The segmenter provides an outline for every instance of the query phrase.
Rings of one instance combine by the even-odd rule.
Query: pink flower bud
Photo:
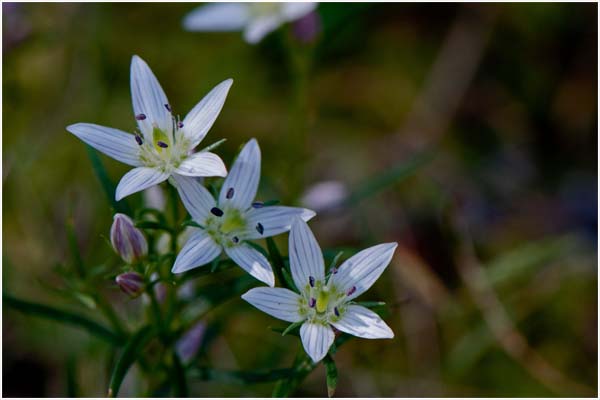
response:
[[[110,237],[113,248],[120,256],[124,261],[130,264],[146,256],[148,249],[147,242],[142,232],[134,226],[133,222],[128,216],[118,213],[114,215],[114,216],[110,234]]]
[[[116,277],[116,281],[122,291],[128,295],[133,298],[137,297],[143,292],[144,286],[144,281],[143,276],[136,272],[128,272],[119,275]]]

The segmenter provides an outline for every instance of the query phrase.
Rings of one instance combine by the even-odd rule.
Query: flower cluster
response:
[[[364,338],[393,338],[393,332],[377,314],[353,301],[376,281],[390,262],[396,247],[395,243],[380,244],[359,252],[336,268],[326,271],[321,250],[306,222],[315,216],[314,211],[303,208],[272,205],[255,200],[260,178],[261,152],[257,141],[253,138],[244,145],[228,173],[220,157],[208,150],[194,151],[210,129],[220,112],[232,83],[231,78],[217,85],[181,120],[173,116],[170,104],[158,81],[146,63],[136,55],[131,62],[131,88],[134,116],[139,130],[132,134],[116,129],[85,123],[70,125],[67,129],[84,142],[103,153],[134,168],[123,176],[116,190],[116,200],[167,181],[176,188],[179,197],[191,217],[188,239],[176,256],[171,273],[178,274],[208,264],[224,253],[236,264],[256,279],[268,285],[251,289],[241,297],[257,308],[279,319],[301,325],[300,334],[303,347],[315,363],[323,359],[333,343],[336,330]],[[143,234],[125,214],[115,214],[110,239],[115,251],[128,264],[142,263],[148,252],[148,245]],[[288,232],[290,272],[296,291],[275,287],[275,279],[269,259],[250,242]],[[145,285],[142,278],[136,271],[117,275],[117,283],[130,297],[137,297]],[[225,177],[218,196],[214,196],[200,181],[200,177]]]

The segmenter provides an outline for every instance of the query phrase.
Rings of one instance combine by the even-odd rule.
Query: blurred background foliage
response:
[[[72,220],[83,259],[92,266],[103,262],[112,251],[106,240],[113,216],[82,143],[64,129],[73,122],[91,122],[133,131],[128,68],[132,54],[143,56],[157,75],[176,113],[183,115],[214,85],[230,76],[235,81],[222,113],[204,141],[228,140],[217,150],[229,165],[241,143],[256,136],[264,153],[260,197],[315,207],[321,213],[310,223],[323,248],[362,247],[385,241],[399,241],[400,247],[390,267],[363,300],[385,300],[389,306],[387,321],[397,335],[392,341],[352,340],[337,352],[338,396],[540,396],[596,394],[597,378],[597,4],[320,4],[321,34],[315,44],[290,43],[289,26],[269,35],[258,47],[244,43],[240,33],[194,33],[182,31],[181,19],[195,4],[3,4],[3,292],[95,316],[84,304],[57,294],[51,288],[62,284],[55,270],[70,262],[67,221]],[[80,330],[14,312],[3,305],[3,387],[5,396],[103,396],[113,355],[106,344]],[[227,370],[289,368],[300,345],[295,338],[270,331],[278,322],[235,297],[206,314],[208,330],[196,360]],[[192,396],[265,396],[271,393],[273,382],[242,386],[234,380],[202,381],[193,372],[187,376]],[[140,300],[129,300],[108,280],[104,289],[125,319],[138,316]],[[299,389],[297,396],[324,396],[324,367],[319,366]],[[128,167],[101,156],[111,178],[116,181]],[[121,394],[136,394],[135,370],[127,378]],[[287,236],[276,239],[282,250],[287,250]]]

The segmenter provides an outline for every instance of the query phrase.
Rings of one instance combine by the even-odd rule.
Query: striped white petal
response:
[[[297,288],[302,291],[309,282],[310,277],[320,280],[324,280],[324,263],[322,253],[318,243],[307,224],[300,218],[296,218],[291,229],[289,239],[289,248],[290,266],[293,280]]]
[[[356,305],[349,305],[346,309],[340,320],[331,324],[340,331],[362,338],[372,339],[393,338],[394,334],[388,325],[374,312],[364,307]]]
[[[384,243],[363,250],[344,262],[338,269],[337,273],[332,275],[330,281],[340,289],[347,292],[352,290],[352,294],[348,296],[348,300],[355,298],[370,288],[379,277],[390,262],[398,243]]]
[[[153,142],[152,132],[154,124],[171,138],[172,132],[172,117],[167,107],[169,103],[167,98],[157,79],[146,62],[136,55],[133,55],[131,65],[131,75],[130,79],[132,100],[134,112],[140,129],[148,141]],[[145,118],[141,118],[142,113]]]
[[[101,152],[116,160],[132,166],[141,166],[142,164],[139,159],[139,145],[136,143],[135,136],[119,130],[98,125],[86,123],[77,123],[68,126],[66,129],[87,144]]]
[[[194,148],[200,143],[212,126],[221,111],[229,90],[233,82],[233,79],[227,79],[219,84],[214,88],[188,113],[183,121],[183,134],[190,140],[192,144],[190,148]]]
[[[306,352],[315,363],[319,362],[320,360],[324,358],[334,340],[334,333],[330,326],[317,323],[312,323],[306,322],[301,326],[300,333],[302,343]]]
[[[203,223],[208,215],[210,209],[216,206],[216,202],[211,194],[196,178],[173,174],[172,177],[174,178],[179,195],[187,211],[189,212],[193,219],[199,223]]]
[[[203,229],[197,229],[190,237],[176,258],[172,271],[174,273],[181,273],[206,264],[218,257],[221,252],[221,248]]]
[[[278,319],[290,322],[298,322],[303,320],[303,317],[298,313],[300,296],[288,289],[280,288],[258,287],[250,290],[240,297],[260,310]]]
[[[227,170],[223,162],[219,156],[210,152],[199,152],[191,155],[184,160],[174,172],[181,175],[200,177],[216,176],[225,177],[227,174]]]
[[[273,236],[290,230],[294,219],[298,217],[305,221],[309,220],[316,215],[314,211],[308,209],[296,207],[276,206],[270,206],[261,208],[253,208],[246,213],[248,231],[243,234],[244,238],[258,239]],[[263,228],[262,235],[256,228],[259,222]]]
[[[193,31],[232,31],[241,30],[247,22],[249,17],[248,9],[248,5],[239,3],[213,3],[196,8],[185,17],[183,21],[183,25],[186,30]]]
[[[266,257],[261,253],[248,245],[242,243],[231,247],[226,247],[225,251],[229,257],[248,273],[257,279],[267,284],[272,287],[274,286],[274,275],[270,264]]]
[[[249,22],[249,23],[244,31],[244,38],[247,42],[251,44],[255,44],[259,42],[267,35],[278,28],[283,22],[283,18],[278,15],[268,15],[266,16],[262,16]]]
[[[124,175],[117,186],[115,197],[117,201],[129,195],[148,188],[152,186],[160,183],[168,179],[169,175],[168,173],[162,172],[156,169],[147,167],[139,167],[133,169]]]
[[[233,164],[229,173],[222,186],[219,198],[219,205],[222,206],[230,205],[239,209],[245,209],[250,206],[256,195],[260,176],[261,154],[257,141],[252,138],[242,149]],[[233,188],[233,193],[229,190]]]

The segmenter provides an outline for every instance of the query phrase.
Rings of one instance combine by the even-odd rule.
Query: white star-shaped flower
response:
[[[313,2],[299,3],[282,2],[280,3],[215,3],[202,6],[192,11],[184,18],[183,25],[186,30],[193,31],[243,31],[244,39],[251,44],[257,43],[267,35],[285,23],[300,19],[315,9],[318,4]]]
[[[117,129],[86,123],[79,123],[68,126],[67,130],[89,145],[101,152],[117,160],[135,168],[124,175],[116,189],[116,200],[163,182],[171,176],[187,176],[202,177],[227,175],[226,167],[220,157],[213,153],[204,151],[194,153],[193,149],[201,142],[213,124],[221,110],[232,82],[231,78],[214,87],[180,122],[174,120],[168,100],[158,81],[147,64],[139,56],[133,56],[131,66],[131,90],[134,114],[141,134],[131,134]]]
[[[327,353],[334,340],[333,326],[340,331],[359,337],[373,339],[394,337],[392,330],[377,314],[367,308],[353,303],[352,300],[370,288],[390,262],[397,244],[393,243],[380,244],[366,249],[358,253],[333,270],[327,280],[321,249],[305,221],[296,218],[291,229],[289,239],[289,248],[290,266],[293,280],[300,294],[284,288],[271,288],[265,287],[253,288],[241,297],[257,308],[276,318],[293,323],[303,323],[300,329],[301,340],[305,350],[314,362],[320,361]]]
[[[207,264],[220,255],[223,250],[235,262],[255,278],[273,287],[274,277],[270,263],[263,254],[249,245],[244,241],[269,237],[288,231],[296,217],[307,221],[315,215],[314,211],[302,208],[281,206],[267,206],[260,202],[254,202],[260,176],[261,154],[257,141],[253,138],[241,150],[222,186],[218,200],[215,200],[208,190],[193,178],[178,175],[174,176],[176,185],[183,203],[194,221],[202,227],[195,230],[176,258],[172,272],[179,273]]]

